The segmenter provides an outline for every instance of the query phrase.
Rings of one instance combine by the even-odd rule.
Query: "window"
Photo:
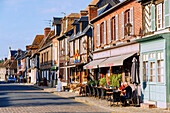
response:
[[[156,82],[156,69],[155,71],[156,67],[156,63],[154,62],[150,62],[150,82]]]
[[[103,44],[103,40],[104,32],[104,23],[102,23],[100,29],[101,33],[100,31],[100,43]]]
[[[96,43],[97,46],[100,46],[101,40],[100,41],[101,35],[101,30],[100,32],[101,27],[100,24],[97,24],[96,27],[96,32],[97,36]]]
[[[148,81],[148,54],[144,54],[143,57],[143,81],[146,82]]]
[[[57,61],[57,55],[58,51],[57,50],[57,46],[55,46],[55,61]],[[56,45],[57,45],[57,44],[56,43]]]
[[[163,56],[164,58],[163,52],[158,52],[157,55],[157,73],[158,79],[157,77],[157,82],[159,82],[163,83],[164,81],[164,60]]]
[[[130,23],[130,10],[127,10],[125,13],[125,25],[128,23]],[[128,29],[129,28],[125,27],[125,35],[127,35]]]
[[[113,24],[112,25],[113,31],[112,36],[113,34],[112,40],[116,41],[116,21],[115,16],[112,20]]]
[[[163,23],[161,22],[163,22],[162,19],[163,18],[162,14],[163,14],[162,10],[163,6],[162,8],[162,3],[161,3],[157,5],[157,30],[160,30],[162,27]]]
[[[73,42],[74,41],[70,42],[70,56],[73,56],[73,50],[74,50],[73,46]]]
[[[150,53],[149,56],[150,60],[151,59],[155,58],[155,53]]]
[[[49,59],[48,58],[48,51],[47,54],[47,63]]]
[[[162,83],[164,83],[165,79],[164,81],[165,78],[164,77],[165,73],[164,75],[164,55],[163,51],[159,51],[157,52],[145,54],[142,55],[143,63],[143,71],[142,69],[143,75],[143,82],[147,82],[149,78],[149,82]]]
[[[41,60],[43,64],[43,53],[42,55],[42,59]]]
[[[64,40],[61,40],[61,55],[65,54],[64,53]]]

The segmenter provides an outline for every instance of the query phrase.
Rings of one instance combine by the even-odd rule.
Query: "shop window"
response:
[[[144,54],[143,57],[143,81],[146,82],[148,81],[148,54]]]
[[[157,63],[157,73],[158,79],[157,77],[157,82],[159,82],[163,83],[164,81],[164,63],[163,56],[164,58],[163,52],[158,52],[157,55],[157,60],[158,58]]]
[[[155,53],[150,53],[149,56],[150,60],[151,59],[155,58]]]
[[[156,69],[156,63],[154,62],[150,62],[150,82],[156,82],[156,72],[155,67]]]
[[[143,81],[146,82],[148,81],[148,61],[144,61],[143,64]]]

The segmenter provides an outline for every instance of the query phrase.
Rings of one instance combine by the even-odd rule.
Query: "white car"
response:
[[[15,78],[13,77],[8,77],[8,82],[13,82],[14,83],[15,82]]]

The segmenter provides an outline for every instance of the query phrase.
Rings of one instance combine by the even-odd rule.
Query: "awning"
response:
[[[123,61],[128,58],[134,55],[136,53],[132,53],[128,54],[118,56],[112,57],[111,57],[106,60],[98,65],[100,66],[98,67],[104,67],[117,66],[122,66],[123,65]]]
[[[93,69],[98,68],[98,65],[102,62],[106,60],[107,59],[101,59],[99,60],[95,60],[89,63],[82,68],[87,69]]]

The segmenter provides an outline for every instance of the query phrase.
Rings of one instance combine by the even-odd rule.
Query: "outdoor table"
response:
[[[111,88],[103,88],[106,90],[107,100],[109,101],[111,98],[111,94],[113,94],[113,89]]]

